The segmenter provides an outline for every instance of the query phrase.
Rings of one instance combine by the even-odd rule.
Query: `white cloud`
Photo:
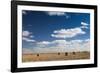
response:
[[[35,47],[34,46],[34,51],[32,52],[37,53],[44,53],[49,52],[47,53],[54,52],[67,52],[80,51],[89,51],[90,49],[90,40],[88,39],[84,40],[73,40],[69,41],[63,40],[55,40],[50,42],[48,41],[43,42],[45,41],[39,42],[37,43],[41,43],[41,47],[40,44],[36,44],[38,45]]]
[[[86,26],[81,26],[80,28],[84,29],[88,29],[88,27]]]
[[[67,14],[64,12],[59,12],[53,11],[49,11],[45,13],[49,14],[48,15],[52,16],[56,15],[57,16],[65,16]]]
[[[56,49],[57,51],[58,47],[60,48],[60,47],[65,47],[67,43],[68,44],[68,42],[66,40],[55,40],[50,42],[49,41],[41,41],[41,42],[37,42],[36,46],[37,46],[36,48],[38,48],[36,49],[38,51],[37,49],[39,49],[39,48],[41,49],[41,48],[47,48],[46,50],[50,50],[51,49],[51,52],[53,50],[54,51]],[[43,49],[45,51],[44,49]],[[55,47],[55,48],[54,47]]]
[[[25,37],[22,37],[22,40],[28,42],[35,42],[35,40]]]
[[[75,42],[79,43],[82,43],[84,41],[82,40],[72,40],[71,43],[77,43]]]
[[[71,38],[76,36],[80,34],[85,34],[87,32],[85,32],[80,28],[72,28],[70,29],[65,29],[55,30],[53,35],[52,33],[51,35],[52,37],[59,38]]]
[[[26,11],[22,11],[23,14],[27,14],[27,12]]]
[[[90,41],[86,42],[86,40],[81,41],[81,42],[76,40],[75,41],[71,41],[72,44],[69,45],[71,46],[67,47],[71,49],[68,51],[89,51],[90,49]]]
[[[31,32],[30,32],[26,30],[22,32],[22,40],[28,42],[34,42],[36,41],[32,39],[30,39],[34,37]]]
[[[30,35],[32,33],[26,30],[22,32],[22,36],[26,36],[26,37]]]
[[[87,42],[88,42],[91,40],[89,39],[84,40]]]
[[[42,48],[47,46],[51,43],[47,41],[39,41],[41,42],[36,42],[36,45],[39,49],[39,47],[43,47]]]
[[[81,27],[80,28],[84,29],[88,29],[88,27],[86,26],[90,25],[84,22],[81,22]]]
[[[86,22],[81,22],[81,25],[86,26],[90,24],[84,23]]]
[[[43,41],[41,42],[37,42],[38,45],[47,45],[51,43],[47,41]]]
[[[30,34],[30,38],[33,38],[35,36],[31,35]]]
[[[69,43],[65,40],[55,40],[53,41],[52,42],[52,43],[63,44]]]
[[[63,44],[61,45],[69,43],[65,40],[55,40],[50,42],[49,41],[45,41],[37,42],[37,45],[46,45],[44,46],[49,45],[55,44],[53,45],[59,44]]]
[[[67,19],[71,18],[70,17],[67,13],[63,12],[52,11],[49,11],[45,13],[48,14],[50,16],[63,16]]]

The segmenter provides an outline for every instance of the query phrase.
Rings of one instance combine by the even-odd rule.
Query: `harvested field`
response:
[[[30,54],[23,54],[22,57],[22,62],[30,62],[43,61],[50,61],[63,60],[74,60],[85,59],[89,59],[90,57],[90,52],[85,51],[83,52],[67,52],[59,53],[61,52],[55,53],[44,53]]]

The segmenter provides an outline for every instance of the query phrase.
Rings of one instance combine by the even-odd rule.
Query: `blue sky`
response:
[[[47,52],[52,50],[53,51],[61,51],[63,48],[64,50],[62,51],[72,50],[74,49],[71,47],[76,47],[72,45],[72,41],[76,41],[74,42],[78,43],[78,49],[80,45],[81,47],[81,43],[86,45],[82,47],[90,47],[84,42],[88,40],[89,43],[90,35],[90,14],[88,13],[81,13],[63,12],[43,11],[31,11],[23,10],[22,13],[22,39],[23,37],[22,42],[22,47],[24,52],[25,49],[25,52],[45,52],[46,49],[46,51]],[[60,50],[59,49],[58,50],[59,44],[62,49]],[[66,49],[66,47],[68,48],[70,49]],[[88,48],[84,50],[90,49]],[[64,45],[61,44],[63,43]],[[49,48],[47,49],[45,48]],[[68,43],[69,42],[71,43]],[[75,46],[75,43],[74,44]]]

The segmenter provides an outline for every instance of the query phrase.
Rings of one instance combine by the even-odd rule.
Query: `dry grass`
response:
[[[42,61],[48,61],[61,60],[74,60],[85,59],[89,59],[90,57],[90,52],[85,51],[83,52],[69,52],[59,53],[61,52],[57,53],[45,53],[31,54],[23,54],[22,58],[22,62],[29,62]]]

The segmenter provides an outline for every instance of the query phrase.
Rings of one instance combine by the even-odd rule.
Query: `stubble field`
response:
[[[61,52],[55,53],[43,53],[29,54],[23,54],[22,57],[22,62],[31,62],[44,61],[50,61],[63,60],[74,60],[85,59],[89,59],[90,57],[90,52],[85,51],[83,52],[65,52],[59,53]]]

